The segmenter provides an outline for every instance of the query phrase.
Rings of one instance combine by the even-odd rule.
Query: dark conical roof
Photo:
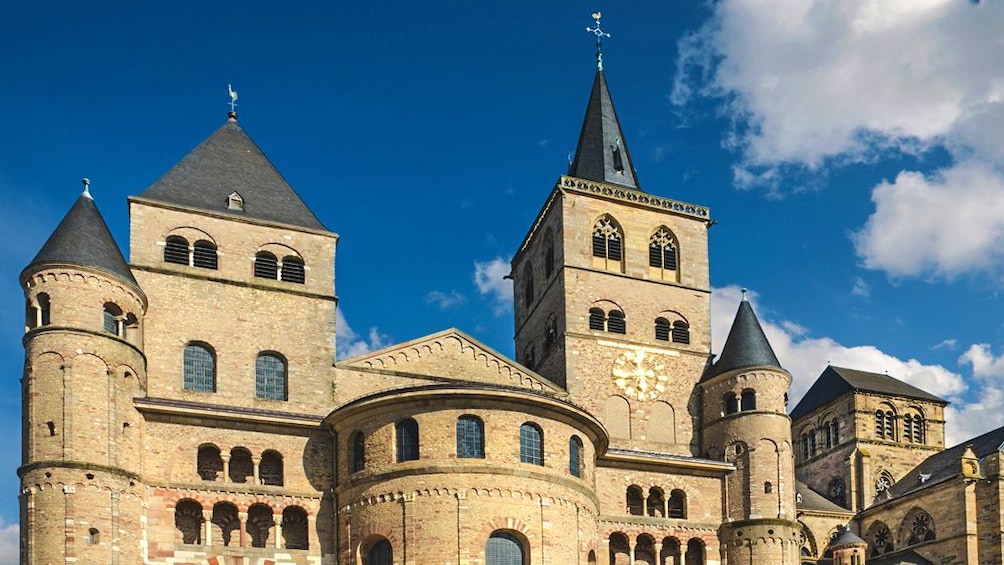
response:
[[[574,160],[569,168],[568,175],[583,179],[616,184],[630,188],[640,190],[625,138],[623,135],[602,69],[597,70],[589,100]]]
[[[77,200],[31,262],[26,268],[48,263],[78,265],[99,269],[139,287],[126,261],[91,196],[86,191]]]
[[[704,376],[706,380],[732,370],[749,367],[770,367],[781,368],[777,359],[750,304],[744,297],[740,304],[739,308],[721,354],[711,370]]]
[[[866,544],[867,542],[855,534],[848,528],[843,528],[842,532],[835,539],[830,542],[829,547],[831,548],[843,545],[856,544]]]
[[[202,210],[320,230],[326,230],[255,143],[233,117],[189,153],[142,194],[141,198]],[[244,201],[243,210],[229,209],[229,195],[237,192]]]

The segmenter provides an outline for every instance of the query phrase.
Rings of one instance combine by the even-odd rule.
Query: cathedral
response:
[[[516,359],[509,359],[455,328],[354,357],[336,361],[335,255],[339,236],[321,223],[243,129],[235,114],[142,193],[129,198],[129,260],[115,242],[87,188],[19,277],[26,303],[20,508],[21,564],[206,565],[517,565],[1004,564],[1004,487],[1000,473],[1004,428],[945,449],[944,400],[887,375],[827,366],[798,405],[788,406],[791,376],[778,361],[749,301],[741,300],[720,355],[711,355],[708,229],[713,222],[710,209],[658,195],[638,179],[601,65],[597,66],[574,159],[549,190],[511,261]]]

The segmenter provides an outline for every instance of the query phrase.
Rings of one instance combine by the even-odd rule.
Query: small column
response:
[[[662,542],[656,542],[654,545],[654,556],[655,562],[659,565],[664,565],[661,560],[662,546]]]
[[[274,514],[273,516],[275,536],[275,549],[282,549],[282,514]]]
[[[208,546],[212,546],[212,510],[203,510],[202,514],[204,521],[204,530],[203,545]]]
[[[246,528],[247,524],[248,514],[247,512],[238,512],[238,516],[240,524],[240,528],[239,547],[246,547],[247,543],[247,532]]]
[[[221,454],[221,458],[223,463],[223,476],[221,480],[223,482],[230,482],[229,476],[230,477],[229,469],[230,455],[228,454]]]
[[[610,565],[610,542],[609,538],[605,538],[601,540],[603,547],[603,549],[599,557],[602,561],[602,565]]]
[[[259,472],[259,468],[261,459],[260,457],[252,456],[253,468],[253,484],[257,485],[261,484],[260,479]]]
[[[634,564],[636,560],[636,556],[635,552],[636,548],[636,541],[630,541],[629,544],[630,554],[630,558],[629,563]]]

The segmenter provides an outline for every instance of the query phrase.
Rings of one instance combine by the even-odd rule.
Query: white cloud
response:
[[[871,194],[876,209],[861,229],[852,236],[858,254],[868,268],[882,270],[893,276],[912,276],[932,274],[949,278],[971,271],[997,270],[1004,255],[1004,178],[998,170],[986,164],[975,161],[963,161],[929,178],[915,172],[901,172],[893,182],[880,183]]]
[[[998,386],[985,386],[980,390],[976,400],[972,402],[955,402],[949,405],[945,410],[947,445],[952,446],[1004,425],[1004,392]]]
[[[425,298],[425,303],[435,305],[441,309],[447,309],[467,303],[467,297],[454,290],[448,292],[436,291],[432,291],[427,294]]]
[[[362,337],[353,330],[346,320],[340,306],[336,311],[336,355],[338,359],[346,359],[367,353],[389,345],[388,336],[383,334],[375,327],[370,328],[366,336]]]
[[[0,565],[17,565],[19,562],[19,525],[15,523],[9,523],[4,519],[0,517]]]
[[[998,356],[994,356],[988,344],[973,344],[969,348],[959,359],[959,364],[968,364],[972,366],[974,376],[985,379],[1000,379],[1004,380],[1004,355]]]
[[[948,350],[952,350],[956,349],[957,345],[957,339],[945,339],[940,342],[932,347],[933,350],[940,350],[944,349]]]
[[[855,277],[854,283],[851,292],[852,295],[866,298],[870,296],[871,290],[869,284],[860,277]]]
[[[496,316],[501,316],[512,310],[513,300],[513,287],[511,279],[506,278],[510,272],[510,261],[497,257],[489,261],[475,263],[474,281],[481,295],[491,298],[493,302],[493,311]]]
[[[790,408],[794,408],[807,390],[827,365],[831,365],[887,374],[941,397],[949,399],[957,398],[967,390],[967,384],[961,375],[942,366],[925,364],[915,359],[902,360],[870,345],[847,346],[827,337],[808,337],[808,329],[785,320],[776,320],[769,309],[758,306],[756,293],[750,292],[748,298],[781,365],[792,374],[793,382],[790,391]],[[711,302],[713,351],[719,354],[727,336],[741,298],[741,290],[735,286],[713,289]],[[981,409],[976,405],[966,405],[971,407],[954,416],[959,422],[949,422],[949,443],[970,437],[964,434],[975,430],[986,431],[987,420],[975,425],[965,424],[971,416],[968,411]]]

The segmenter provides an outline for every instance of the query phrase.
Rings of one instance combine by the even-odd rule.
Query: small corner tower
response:
[[[707,235],[710,210],[642,192],[601,64],[597,65],[575,156],[566,175],[559,178],[512,261],[517,360],[567,390],[572,400],[601,417],[616,447],[695,455],[696,388],[710,352],[709,305],[710,294]]]
[[[744,295],[720,357],[707,371],[701,382],[702,393],[703,445],[709,458],[727,460],[737,468],[727,479],[726,517],[718,533],[723,555],[727,563],[798,563],[800,525],[796,522],[794,464],[791,442],[790,421],[786,413],[787,392],[791,382],[791,375],[781,367],[750,305]]]
[[[20,277],[26,300],[25,370],[22,381],[23,407],[21,486],[22,564],[77,562],[86,563],[140,563],[138,531],[124,525],[140,523],[142,514],[142,488],[139,484],[142,422],[131,401],[145,388],[146,361],[142,351],[142,327],[148,299],[134,277],[85,185],[85,190]]]

